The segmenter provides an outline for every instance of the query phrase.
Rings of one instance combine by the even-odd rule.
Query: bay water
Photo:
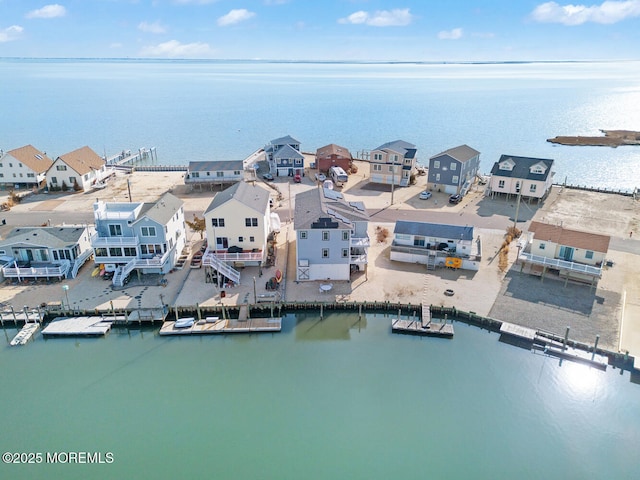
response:
[[[113,462],[94,465],[51,463],[32,465],[0,464],[0,478],[219,478],[223,479],[430,478],[638,478],[640,471],[634,448],[640,440],[640,388],[629,381],[629,373],[610,368],[605,372],[539,355],[498,342],[498,335],[457,323],[453,341],[391,335],[389,316],[369,313],[361,322],[355,315],[333,313],[322,320],[312,312],[285,316],[283,332],[274,335],[168,338],[157,337],[157,329],[115,330],[105,339],[37,339],[22,349],[7,346],[16,329],[6,328],[0,352],[1,452],[84,452],[113,453]],[[421,163],[442,150],[465,143],[480,151],[483,172],[503,153],[556,159],[556,181],[625,189],[637,187],[640,155],[638,148],[561,147],[545,142],[554,135],[598,134],[600,129],[640,129],[640,62],[497,64],[366,64],[104,60],[0,59],[0,148],[7,150],[30,143],[54,157],[87,144],[100,154],[156,146],[160,164],[185,164],[192,160],[242,159],[272,139],[291,133],[307,152],[329,143],[342,144],[355,153],[398,138],[417,144]]]

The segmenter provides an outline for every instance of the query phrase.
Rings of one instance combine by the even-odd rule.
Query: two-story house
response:
[[[22,227],[13,229],[6,238],[0,241],[0,256],[13,257],[13,262],[4,267],[3,272],[5,278],[24,279],[74,278],[80,268],[92,254],[91,243],[92,227],[82,226],[59,226],[54,227]]]
[[[291,136],[287,136],[272,140],[269,144],[265,146],[265,156],[268,163],[271,174],[275,176],[291,176],[304,174],[304,156],[301,152],[300,147],[300,142]]]
[[[89,147],[85,146],[60,156],[55,160],[46,173],[46,182],[50,189],[54,190],[67,188],[86,191],[91,190],[93,185],[103,180],[107,173],[106,164],[105,160]]]
[[[416,163],[416,146],[405,141],[397,140],[382,145],[371,151],[369,156],[370,170],[370,182],[405,187],[409,185],[412,173],[414,172]]]
[[[236,266],[255,266],[262,265],[266,258],[268,237],[271,231],[270,193],[262,186],[254,182],[239,182],[221,192],[217,193],[204,213],[208,246],[203,259],[203,265],[217,269],[217,260]],[[226,275],[230,279],[235,281],[233,277]]]
[[[186,243],[186,229],[184,219],[183,201],[167,192],[156,203],[130,203],[97,201],[94,205],[94,213],[96,232],[91,241],[94,252],[94,261],[96,265],[101,265],[105,270],[114,272],[113,284],[120,287],[128,275],[135,269],[139,274],[152,273],[166,274],[173,268]]]
[[[296,195],[295,200],[294,227],[296,234],[296,281],[319,280],[349,280],[351,273],[361,269],[365,269],[368,262],[368,250],[370,243],[368,235],[369,217],[362,202],[347,202],[339,192],[319,187]]]
[[[558,225],[554,225],[532,221],[528,230],[528,234],[525,238],[526,243],[518,256],[522,266],[529,265],[531,273],[544,275],[549,271],[556,272],[561,278],[595,282],[602,276],[602,268],[605,263],[610,241],[610,236],[564,228]]]
[[[427,188],[440,191],[444,189],[444,193],[465,195],[471,186],[478,173],[480,162],[480,152],[466,145],[461,145],[432,156],[429,160],[428,178]]]
[[[223,161],[190,161],[187,172],[185,175],[185,184],[193,186],[198,185],[198,187],[228,184],[238,182],[244,180],[244,168],[242,160],[227,160]]]
[[[521,197],[529,200],[534,199],[538,201],[546,197],[552,187],[553,175],[552,169],[554,160],[550,159],[543,159],[505,155],[501,155],[499,161],[495,162],[492,169],[489,184],[489,190],[493,198],[496,194],[511,195],[521,195]]]
[[[327,173],[331,167],[341,167],[345,172],[349,172],[350,170],[353,159],[351,154],[347,148],[334,144],[329,144],[316,150],[316,162],[317,168],[320,172]]]
[[[44,183],[46,176],[46,172],[54,162],[45,153],[40,151],[31,145],[27,145],[22,147],[5,152],[0,149],[0,184],[14,188],[16,186],[30,188],[39,187]]]
[[[481,246],[480,237],[474,239],[474,227],[411,221],[397,221],[394,230],[394,238],[392,242],[390,253],[390,259],[394,261],[425,264],[428,269],[443,267],[460,268],[470,270],[478,270],[481,259]]]

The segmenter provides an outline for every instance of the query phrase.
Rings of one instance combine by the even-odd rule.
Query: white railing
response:
[[[115,210],[108,210],[101,208],[94,211],[94,216],[95,220],[120,220],[135,221],[135,212],[132,210],[119,211]]]
[[[524,252],[521,252],[519,258],[525,261],[536,264],[569,270],[575,272],[583,273],[594,276],[601,277],[602,273],[602,268],[558,259],[553,259]]]
[[[75,259],[71,273],[71,278],[75,278],[77,274],[79,269],[93,253],[93,249],[88,249],[83,252]]]
[[[3,275],[7,278],[16,278],[20,279],[25,278],[37,278],[60,277],[66,277],[67,274],[70,268],[70,263],[67,259],[57,264],[52,264],[52,266],[38,267],[3,267]]]
[[[364,264],[368,263],[368,257],[365,253],[361,255],[351,255],[350,258],[350,263],[355,264]]]
[[[240,282],[240,272],[239,272],[223,262],[217,256],[217,254],[212,253],[207,250],[203,256],[202,264],[205,266],[208,266],[214,269],[238,285]]]
[[[168,259],[169,255],[172,250],[169,250],[161,256],[157,255],[151,258],[138,258],[134,259],[135,261],[135,268],[154,268],[161,267]]]
[[[140,241],[138,236],[111,236],[107,237],[99,236],[97,233],[91,236],[91,244],[93,248],[101,247],[103,248],[107,248],[110,246],[135,246],[139,245]]]
[[[353,247],[366,247],[370,246],[370,240],[368,236],[362,237],[356,237],[352,236],[350,240],[350,246]]]
[[[227,253],[229,252],[211,252],[207,251],[206,253],[210,253],[214,254],[219,259],[224,262],[234,262],[257,261],[262,261],[263,257],[263,252],[262,250],[258,252]]]

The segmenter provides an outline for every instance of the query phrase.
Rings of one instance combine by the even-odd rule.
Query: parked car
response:
[[[270,173],[267,173],[263,174],[263,179],[267,181],[273,181],[274,179],[273,175]]]
[[[432,193],[428,191],[424,191],[420,193],[419,198],[419,199],[424,200],[426,200],[432,197]]]
[[[301,183],[301,175],[299,174],[295,174],[294,177],[294,182],[297,183]]]
[[[326,179],[327,178],[325,174],[321,173],[316,173],[315,177],[317,181],[322,182],[324,182]]]
[[[243,248],[238,246],[229,246],[227,250],[228,253],[241,253],[243,252]]]
[[[458,203],[462,200],[462,196],[459,194],[454,194],[449,197],[449,203],[453,204],[457,204]]]

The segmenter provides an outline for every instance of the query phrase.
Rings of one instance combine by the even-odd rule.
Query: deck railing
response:
[[[548,266],[555,268],[568,270],[573,272],[582,273],[594,276],[601,277],[602,275],[602,268],[559,259],[553,259],[541,256],[535,255],[525,252],[521,252],[519,256],[520,259],[537,265]]]

